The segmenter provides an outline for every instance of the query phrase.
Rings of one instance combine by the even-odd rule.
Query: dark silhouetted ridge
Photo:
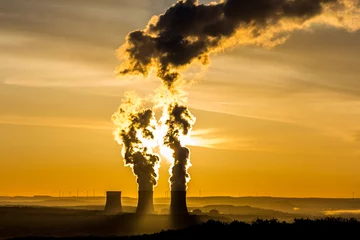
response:
[[[291,223],[281,222],[275,219],[271,220],[263,220],[259,219],[251,223],[247,223],[235,221],[230,223],[225,223],[217,221],[211,220],[205,223],[198,225],[194,225],[183,229],[177,230],[162,231],[156,234],[136,236],[118,237],[107,237],[106,239],[126,239],[132,240],[141,239],[226,239],[328,239],[352,239],[357,236],[360,228],[360,221],[355,219],[333,218],[327,218],[325,219],[312,220],[306,219],[296,219]],[[82,237],[88,239],[105,239],[100,237]],[[18,239],[31,239],[29,238],[15,238]],[[40,238],[43,239],[53,239],[51,238]],[[79,239],[74,237],[71,239]]]

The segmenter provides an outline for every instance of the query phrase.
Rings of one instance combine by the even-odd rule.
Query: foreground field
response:
[[[189,227],[184,229],[177,230],[165,231],[156,234],[121,238],[118,239],[139,240],[166,239],[244,239],[329,239],[347,239],[358,238],[360,226],[360,221],[354,219],[332,218],[327,218],[325,219],[312,220],[304,219],[295,219],[293,223],[281,222],[274,220],[257,220],[250,224],[236,221],[229,223],[225,223],[211,220],[203,224]]]
[[[231,239],[243,236],[250,236],[254,237],[264,236],[278,239],[286,236],[290,239],[297,239],[300,235],[306,239],[321,235],[320,240],[328,235],[332,237],[336,235],[343,237],[358,232],[360,228],[360,221],[353,218],[328,218],[320,220],[303,218],[294,218],[289,222],[274,220],[255,220],[251,222],[233,221],[234,216],[220,214],[211,216],[205,214],[182,216],[172,216],[165,214],[158,214],[141,216],[134,213],[124,213],[116,215],[107,215],[101,210],[89,210],[54,207],[19,207],[0,207],[0,239],[30,237],[67,237],[91,237],[95,238],[108,237],[135,236],[130,239],[142,238],[147,239],[197,239],[212,238]]]
[[[115,215],[106,215],[102,210],[86,210],[43,207],[2,207],[0,210],[0,238],[28,237],[31,236],[54,237],[85,236],[123,236],[155,233],[164,230],[182,228],[191,225],[197,224],[208,221],[211,218],[207,216],[199,216],[191,215],[183,217],[172,217],[168,215],[147,215],[143,216],[132,213],[126,213]],[[227,221],[217,216],[217,220]]]
[[[344,239],[357,238],[360,227],[360,222],[355,219],[330,218],[313,220],[305,219],[295,219],[292,223],[282,222],[275,220],[257,220],[251,223],[237,222],[226,223],[219,221],[209,220],[205,223],[200,224],[196,224],[176,230],[161,231],[154,234],[145,234],[133,236],[89,236],[82,237],[74,235],[65,239],[102,239],[133,240],[179,239],[220,239],[224,240],[231,239],[315,239]],[[65,237],[45,237],[44,239],[64,239]],[[39,239],[35,237],[15,238],[14,239]]]

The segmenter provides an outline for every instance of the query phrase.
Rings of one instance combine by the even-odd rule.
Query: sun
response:
[[[167,132],[167,126],[163,124],[159,124],[154,134],[155,134],[154,138],[157,143],[157,147],[159,148],[159,152],[161,156],[165,158],[168,162],[169,163],[173,164],[174,162],[173,151],[170,147],[166,146],[163,142],[165,136]],[[188,135],[186,135],[180,134],[179,139],[182,146],[204,146],[205,148],[205,144],[202,144],[203,141],[201,136],[194,137],[192,136],[192,132],[190,131]]]

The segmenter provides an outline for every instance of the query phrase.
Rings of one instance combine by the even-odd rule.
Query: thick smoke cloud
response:
[[[165,123],[167,127],[167,131],[164,140],[164,144],[170,148],[173,152],[174,163],[171,172],[170,182],[172,191],[185,191],[187,187],[187,183],[190,178],[188,173],[188,169],[190,166],[190,150],[186,147],[182,145],[181,141],[181,137],[189,134],[192,127],[195,122],[195,118],[190,112],[188,108],[175,103],[168,106],[168,118]]]
[[[125,165],[132,167],[133,171],[136,176],[140,191],[152,191],[154,187],[157,183],[159,163],[160,159],[158,155],[152,153],[151,145],[151,141],[154,140],[154,134],[156,126],[156,122],[154,114],[151,109],[138,109],[137,102],[134,96],[129,95],[125,102],[120,107],[118,111],[113,116],[113,122],[117,125],[117,129],[115,135],[116,140],[123,146],[122,153],[125,163]]]
[[[180,76],[179,70],[196,61],[206,65],[209,61],[209,54],[216,52],[235,44],[250,45],[273,46],[284,42],[293,30],[307,28],[312,23],[324,23],[339,27],[344,27],[350,30],[357,30],[360,23],[355,23],[359,18],[359,0],[228,0],[217,3],[206,4],[199,4],[197,0],[181,0],[172,6],[163,14],[152,18],[145,29],[132,32],[127,36],[127,43],[120,48],[120,55],[126,59],[118,69],[119,75],[134,74],[148,75],[152,68],[157,69],[157,75],[170,90],[174,88]]]
[[[160,106],[165,107],[164,116],[167,120],[163,123],[167,130],[162,144],[171,149],[174,161],[171,171],[170,183],[172,191],[185,191],[190,177],[187,171],[190,165],[190,152],[182,138],[188,136],[195,121],[189,110],[179,100],[179,86],[181,82],[181,71],[193,63],[208,64],[211,54],[220,52],[227,48],[238,45],[255,45],[265,47],[272,47],[285,42],[293,31],[307,29],[316,24],[325,24],[353,31],[360,29],[360,0],[223,0],[208,4],[199,4],[197,0],[179,0],[164,13],[151,19],[143,30],[137,30],[128,34],[126,42],[119,50],[119,57],[123,60],[117,71],[119,75],[139,75],[148,76],[154,69],[166,88],[160,95]],[[152,110],[140,110],[128,104],[116,116],[122,116],[114,122],[121,123],[118,129],[118,141],[123,144],[123,152],[126,163],[132,166],[138,178],[139,186],[153,187],[156,183],[158,156],[151,153],[151,147],[146,146],[147,141],[154,138],[155,125],[151,124],[154,119]]]

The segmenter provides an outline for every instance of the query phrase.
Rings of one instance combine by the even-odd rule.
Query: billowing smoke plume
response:
[[[210,55],[236,45],[256,45],[264,47],[271,47],[284,43],[292,32],[296,30],[308,29],[315,24],[325,24],[353,31],[358,30],[360,26],[360,0],[223,0],[208,4],[201,4],[196,0],[180,0],[169,8],[165,13],[154,17],[150,20],[145,29],[132,32],[127,36],[126,42],[119,50],[119,56],[122,62],[117,71],[119,75],[139,75],[148,76],[154,69],[161,80],[167,94],[158,99],[163,100],[159,105],[164,106],[163,126],[167,130],[162,143],[172,150],[173,164],[170,181],[172,190],[185,190],[189,177],[188,172],[190,152],[184,144],[183,138],[188,136],[195,119],[186,107],[177,100],[181,81],[181,71],[193,63],[208,64]],[[138,178],[139,187],[151,188],[156,184],[158,156],[151,153],[151,146],[146,145],[148,141],[154,138],[155,124],[153,112],[148,109],[138,111],[137,105],[125,104],[114,117],[115,122],[118,126],[117,139],[123,146],[123,155],[127,164],[133,166],[134,171]]]
[[[154,134],[156,127],[156,120],[153,111],[150,109],[141,109],[141,103],[135,94],[128,94],[127,97],[116,113],[113,115],[112,119],[117,128],[115,132],[115,138],[122,147],[122,155],[126,165],[132,167],[133,171],[137,178],[137,182],[139,186],[139,191],[152,191],[154,186],[157,184],[159,163],[160,159],[158,155],[152,153],[152,148],[154,145]]]
[[[189,181],[190,177],[188,173],[188,168],[191,166],[190,161],[190,152],[188,148],[182,144],[182,138],[189,135],[195,120],[194,116],[190,113],[189,109],[176,103],[168,105],[167,114],[167,118],[165,122],[167,129],[166,134],[164,138],[164,144],[172,150],[173,154],[173,160],[174,160],[171,172],[170,182],[172,191],[185,191],[187,187],[187,182]]]
[[[218,3],[204,4],[199,4],[197,0],[181,0],[172,6],[163,14],[152,18],[145,29],[132,32],[127,36],[127,41],[120,49],[120,55],[126,59],[118,69],[119,75],[136,74],[148,75],[152,68],[156,69],[157,75],[170,90],[174,88],[180,76],[179,70],[196,61],[206,65],[209,61],[209,54],[220,51],[225,48],[236,44],[245,45],[257,45],[270,47],[284,42],[292,31],[299,29],[306,29],[313,23],[328,24],[337,27],[342,27],[352,31],[360,28],[360,5],[359,0],[225,0]]]

